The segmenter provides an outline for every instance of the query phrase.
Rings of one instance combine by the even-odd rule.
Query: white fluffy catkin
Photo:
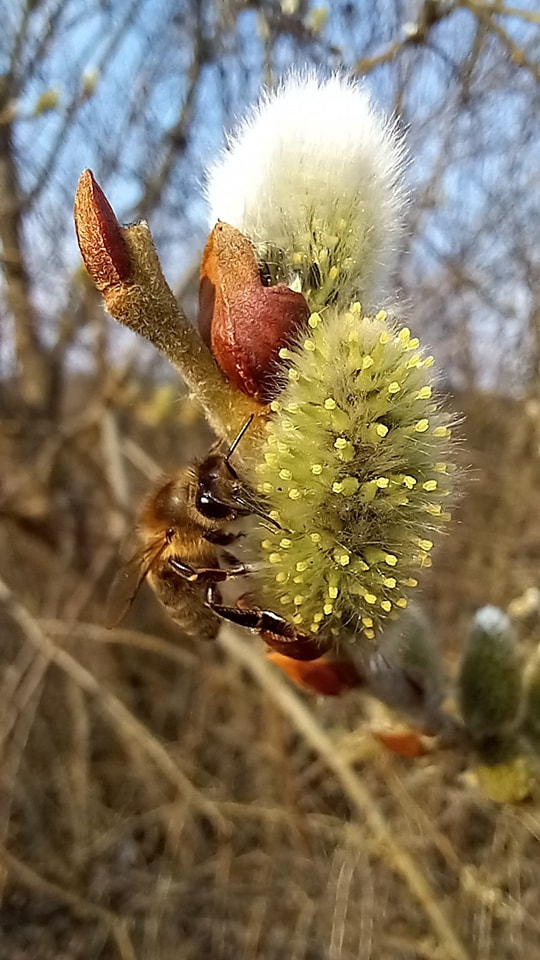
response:
[[[405,151],[394,124],[380,115],[371,103],[369,95],[358,81],[336,73],[325,79],[310,71],[289,74],[274,91],[266,92],[241,125],[230,136],[226,148],[208,172],[207,191],[212,226],[219,218],[238,228],[254,242],[262,259],[268,263],[272,279],[287,282],[307,296],[312,309],[321,309],[329,302],[347,307],[354,298],[366,299],[389,265],[401,232],[406,197],[403,182]]]

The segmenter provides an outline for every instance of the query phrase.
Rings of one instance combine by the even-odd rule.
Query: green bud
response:
[[[378,650],[368,661],[368,682],[367,691],[424,732],[435,734],[443,727],[446,719],[441,711],[440,706],[444,693],[444,677],[439,645],[427,621],[415,606],[406,611],[399,623],[384,632]]]
[[[536,752],[540,753],[540,655],[537,654],[528,672],[523,727],[523,732],[529,742]]]
[[[407,328],[397,329],[382,311],[375,316],[365,316],[357,303],[346,314],[330,307],[322,316],[314,313],[295,347],[282,351],[282,390],[273,404],[254,484],[268,502],[270,515],[282,529],[265,533],[260,546],[266,560],[258,565],[258,593],[272,609],[278,609],[302,630],[319,635],[324,642],[337,642],[340,636],[372,640],[382,621],[396,618],[407,606],[407,595],[423,568],[429,567],[433,536],[449,520],[446,497],[451,493],[453,464],[449,463],[449,418],[433,395],[432,358],[425,356]]]
[[[520,803],[529,798],[533,789],[535,781],[534,772],[529,758],[519,755],[506,762],[493,765],[480,764],[472,771],[478,786],[487,797],[497,803]]]
[[[51,88],[43,92],[39,97],[34,108],[34,115],[39,116],[57,108],[59,101],[59,90]]]
[[[484,754],[487,763],[497,763],[501,758],[501,751],[506,755],[505,744],[508,732],[516,725],[522,699],[522,676],[520,659],[517,654],[515,640],[509,619],[501,610],[493,606],[486,606],[477,612],[467,640],[458,681],[459,702],[464,723],[474,744]]]

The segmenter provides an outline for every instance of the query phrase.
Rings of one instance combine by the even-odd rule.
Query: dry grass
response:
[[[534,805],[505,810],[487,802],[465,783],[459,761],[451,754],[409,762],[381,753],[368,733],[362,696],[353,693],[339,701],[319,701],[299,695],[264,660],[257,640],[225,631],[216,645],[196,646],[178,635],[148,592],[142,591],[125,628],[109,633],[100,626],[103,597],[112,566],[113,544],[106,539],[111,517],[121,517],[119,490],[143,488],[146,480],[130,475],[125,457],[110,456],[118,437],[98,445],[95,422],[70,445],[64,439],[52,481],[42,466],[43,510],[36,495],[32,529],[16,518],[13,499],[1,532],[3,585],[0,595],[3,674],[0,701],[3,766],[0,812],[3,899],[0,909],[0,956],[10,960],[241,960],[358,960],[440,960],[536,958],[540,941],[539,894],[540,817]],[[479,510],[463,502],[463,526],[440,552],[441,565],[426,596],[449,637],[459,621],[461,571],[447,566],[467,542],[478,553]],[[509,585],[476,571],[477,593],[472,589],[473,566],[467,567],[465,607],[514,591],[514,582],[526,587],[533,568],[513,565],[510,534],[503,522],[511,457],[503,462],[500,445],[483,454],[498,463],[500,512],[488,550],[505,550]],[[36,472],[19,451],[18,471],[36,481]],[[149,437],[139,433],[131,442],[153,453]],[[189,428],[183,448],[205,445]],[[54,513],[57,539],[44,536]],[[532,470],[515,473],[523,487]]]

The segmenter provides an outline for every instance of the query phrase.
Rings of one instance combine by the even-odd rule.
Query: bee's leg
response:
[[[172,570],[184,579],[190,582],[204,582],[215,583],[224,581],[232,577],[237,577],[244,576],[250,572],[250,568],[243,564],[238,564],[231,569],[211,568],[194,568],[175,557],[170,557],[167,561]]]
[[[279,614],[269,610],[264,610],[254,606],[227,606],[215,601],[213,586],[210,582],[207,591],[206,603],[216,614],[224,619],[250,629],[259,631],[263,639],[270,648],[293,659],[306,661],[318,659],[324,653],[326,648],[314,636],[299,632],[296,627]]]
[[[237,558],[233,554],[226,550],[220,551],[220,558],[226,565],[225,570],[230,573],[234,571],[241,571],[238,573],[233,573],[234,576],[247,575],[254,572],[254,565],[240,563]]]
[[[237,540],[245,535],[241,532],[226,532],[219,530],[209,531],[204,534],[204,539],[211,543],[221,546],[226,546],[237,541]]]

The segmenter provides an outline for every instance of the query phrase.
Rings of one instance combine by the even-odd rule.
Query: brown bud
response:
[[[277,390],[275,373],[279,360],[279,350],[292,339],[299,328],[308,322],[309,308],[303,296],[284,285],[263,286],[254,249],[249,240],[238,229],[219,221],[210,235],[203,256],[199,303],[199,325],[202,337],[209,345],[221,369],[238,388],[248,395],[262,402],[268,402]]]
[[[85,170],[79,180],[75,197],[74,208],[75,227],[82,258],[86,267],[98,290],[104,291],[109,287],[121,284],[129,280],[133,271],[122,229],[105,195],[95,180],[90,170]]]

